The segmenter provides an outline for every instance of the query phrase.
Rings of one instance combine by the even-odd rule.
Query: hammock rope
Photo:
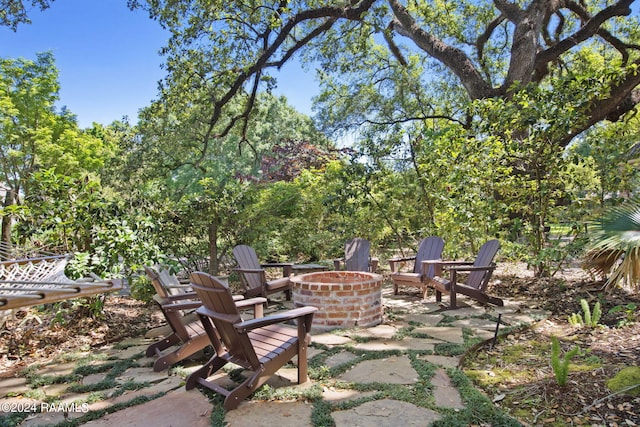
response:
[[[65,268],[70,256],[66,255],[57,255],[47,252],[23,248],[13,248],[4,243],[0,243],[0,256],[4,261],[0,261],[0,311],[26,307],[116,291],[122,289],[122,281],[103,279],[95,275],[75,280],[69,279],[65,274]],[[10,257],[20,256],[26,254],[32,257],[10,259]]]

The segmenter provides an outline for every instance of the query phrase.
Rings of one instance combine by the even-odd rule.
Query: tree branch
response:
[[[555,60],[561,55],[580,43],[599,33],[603,23],[612,18],[618,16],[628,16],[631,12],[630,6],[634,0],[621,0],[610,6],[607,7],[591,18],[585,16],[586,12],[582,12],[582,7],[573,2],[567,2],[567,7],[583,19],[587,19],[585,23],[573,34],[538,54],[536,58],[536,69],[544,68],[549,63]]]
[[[431,56],[444,64],[460,79],[468,94],[473,99],[486,98],[493,95],[493,91],[491,87],[483,78],[471,60],[462,50],[449,45],[437,38],[421,29],[407,10],[398,0],[389,0],[392,9],[396,19],[393,23],[393,27],[399,33],[411,39],[419,47]]]
[[[617,121],[626,113],[634,109],[640,102],[640,89],[636,89],[640,84],[640,73],[629,72],[626,78],[614,87],[612,87],[609,97],[592,103],[589,109],[585,114],[588,120],[580,124],[573,129],[559,143],[563,148],[576,136],[597,123],[603,120]],[[640,68],[640,59],[633,63]]]

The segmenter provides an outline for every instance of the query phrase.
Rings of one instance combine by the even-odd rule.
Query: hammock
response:
[[[13,248],[5,243],[0,242],[0,258],[4,260],[0,262],[0,311],[26,307],[115,291],[122,289],[122,284],[120,280],[106,280],[94,275],[76,280],[69,279],[64,273],[65,267],[70,257],[69,255],[57,255],[47,252],[22,248]]]

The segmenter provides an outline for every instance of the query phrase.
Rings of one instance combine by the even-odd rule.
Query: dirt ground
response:
[[[608,294],[601,293],[602,282],[595,281],[580,269],[567,269],[551,278],[537,279],[522,264],[503,264],[495,274],[490,293],[522,301],[531,309],[543,308],[551,311],[552,316],[530,327],[513,331],[498,341],[495,347],[483,346],[465,356],[463,368],[474,381],[495,403],[526,425],[594,425],[627,426],[640,425],[640,398],[613,394],[606,386],[606,381],[624,366],[640,366],[640,298],[618,290]],[[19,312],[0,329],[0,378],[13,376],[15,372],[32,364],[48,361],[62,354],[88,350],[142,334],[151,328],[164,324],[161,315],[155,307],[128,298],[110,295],[105,300],[101,317],[92,317],[88,308],[76,302],[64,302],[42,313],[32,309]],[[564,352],[578,345],[580,352],[574,357],[566,386],[558,387],[550,363],[550,340],[552,335],[559,337]],[[596,300],[601,300],[603,316],[598,328],[576,328],[568,326],[567,315],[582,312],[579,301],[586,298],[592,307]],[[618,310],[613,307],[628,307],[635,303],[635,310]]]

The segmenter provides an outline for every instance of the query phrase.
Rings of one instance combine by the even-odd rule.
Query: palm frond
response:
[[[591,227],[591,248],[586,256],[584,267],[594,273],[604,275],[610,275],[605,285],[608,289],[621,282],[625,283],[636,290],[640,290],[640,200],[634,199],[619,206],[612,208],[599,220],[594,222]]]

